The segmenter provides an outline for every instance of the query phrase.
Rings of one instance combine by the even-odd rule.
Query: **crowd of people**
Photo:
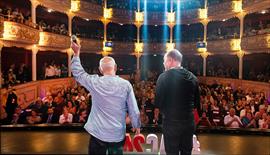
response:
[[[231,128],[251,128],[270,129],[270,104],[269,106],[270,101],[268,100],[263,92],[256,92],[252,90],[244,90],[240,88],[233,89],[230,85],[224,86],[226,85],[217,85],[219,84],[208,85],[200,84],[201,94],[201,106],[202,116],[200,119],[199,125],[208,127],[217,126],[223,126]]]
[[[6,7],[7,8],[2,7],[1,9],[0,7],[0,16],[1,16],[8,20],[8,21],[12,21],[24,24],[29,26],[34,27],[37,25],[33,24],[30,11],[25,12],[25,13],[19,9],[18,8],[14,8]]]
[[[256,23],[251,24],[251,23],[245,25],[244,36],[251,36],[263,34],[269,34],[270,32],[270,20],[266,21],[259,21],[259,23],[254,24]]]
[[[23,63],[18,66],[17,66],[14,64],[10,65],[10,66],[7,72],[4,72],[4,74],[2,74],[1,84],[4,86],[9,86],[7,85],[13,86],[17,84],[20,84],[31,81],[31,73],[27,65]]]
[[[270,101],[268,100],[263,92],[256,92],[252,90],[244,90],[240,88],[232,88],[229,84],[227,85],[214,84],[212,85],[200,84],[200,109],[198,109],[200,116],[198,126],[211,128],[212,127],[245,128],[249,128],[270,129]],[[85,123],[91,110],[91,94],[86,89],[79,85],[77,85],[71,88],[69,87],[55,93],[47,92],[46,96],[38,98],[36,102],[30,104],[27,108],[23,109],[18,104],[15,90],[9,88],[9,91],[5,106],[1,106],[1,120],[2,124],[29,124],[52,123],[62,124],[79,123]],[[140,112],[140,118],[143,126],[157,126],[162,124],[162,117],[159,110],[155,107],[154,102],[156,79],[154,75],[147,81],[141,81],[137,82],[131,80]],[[126,120],[127,124],[130,124],[130,119],[127,114]]]
[[[26,64],[23,63],[18,66],[15,64],[10,65],[10,66],[6,72],[5,70],[2,74],[1,78],[1,83],[3,87],[14,86],[20,84],[27,83],[25,82],[30,82],[32,78],[31,76],[31,72],[29,68]],[[40,75],[40,79],[52,79],[56,78],[67,77],[68,75],[68,69],[66,65],[62,64],[59,65],[54,63],[45,63],[43,68],[42,75]]]
[[[68,68],[64,65],[66,64],[60,64],[62,65],[56,64],[53,62],[51,63],[44,63],[43,68],[44,73],[45,74],[41,75],[45,77],[41,79],[50,79],[63,77],[67,77],[68,75]]]
[[[89,114],[91,106],[91,95],[84,88],[80,86],[75,86],[77,87],[63,89],[55,94],[50,93],[52,92],[47,92],[46,96],[38,98],[36,102],[30,104],[27,108],[23,109],[17,102],[17,98],[16,91],[10,87],[8,90],[8,96],[6,102],[6,106],[1,106],[1,124],[30,124],[53,123],[63,124],[78,123],[85,123]]]
[[[38,22],[39,30],[49,32],[55,33],[63,35],[68,35],[68,31],[65,24],[61,24],[51,25],[47,24],[45,21],[42,20]]]

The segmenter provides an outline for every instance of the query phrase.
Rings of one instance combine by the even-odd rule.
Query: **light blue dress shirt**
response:
[[[76,80],[89,91],[92,97],[92,108],[87,121],[84,127],[90,134],[99,139],[106,142],[119,142],[123,140],[125,136],[126,128],[126,124],[125,119],[127,111],[131,119],[132,127],[136,128],[140,128],[140,115],[138,107],[132,86],[128,81],[123,79],[118,76],[109,76],[107,75],[99,77],[98,75],[90,75],[84,71],[78,56],[74,56],[71,62],[71,66],[73,75]]]

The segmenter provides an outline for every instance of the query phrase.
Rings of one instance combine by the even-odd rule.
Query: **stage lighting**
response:
[[[230,47],[232,51],[240,51],[241,49],[241,39],[232,39],[230,42]]]
[[[110,19],[112,16],[112,8],[104,8],[103,13],[104,13],[103,17],[106,19]]]
[[[140,23],[144,21],[144,13],[142,12],[135,12],[135,21],[139,23]]]
[[[242,9],[242,0],[238,1],[232,1],[232,10],[237,13],[244,11]]]
[[[175,47],[175,43],[166,43],[166,51],[168,52],[174,49]]]
[[[136,53],[140,53],[143,52],[143,43],[135,43],[135,51]]]
[[[167,22],[170,23],[175,23],[175,12],[167,12]]]
[[[80,10],[80,0],[71,0],[71,9],[69,9],[73,12],[76,12]]]
[[[207,19],[208,17],[207,11],[209,10],[205,9],[200,9],[202,8],[198,9],[198,15],[199,19]]]

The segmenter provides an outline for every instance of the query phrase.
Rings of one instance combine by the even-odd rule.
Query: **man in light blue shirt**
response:
[[[99,68],[103,76],[99,77],[98,75],[90,75],[84,71],[81,64],[79,56],[80,52],[80,46],[73,42],[72,41],[71,48],[73,49],[74,53],[71,63],[72,72],[75,79],[83,86],[89,91],[92,97],[92,105],[91,112],[89,116],[88,120],[84,127],[90,134],[91,138],[89,144],[89,154],[106,154],[107,149],[110,154],[123,154],[123,147],[125,136],[126,128],[126,124],[125,119],[127,111],[128,112],[133,128],[136,132],[136,134],[140,134],[140,116],[135,96],[133,90],[132,85],[128,81],[123,79],[116,75],[116,63],[112,57],[105,57],[100,60]]]

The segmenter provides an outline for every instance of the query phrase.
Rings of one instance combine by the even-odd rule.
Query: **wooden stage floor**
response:
[[[86,132],[82,131],[1,131],[1,154],[87,154],[89,136]],[[200,134],[198,135],[201,146],[201,155],[209,154],[218,155],[270,155],[270,137],[265,135],[240,135],[218,134]],[[139,154],[135,152],[129,153],[126,152],[125,154]],[[148,144],[145,148],[151,148]],[[160,137],[160,133],[156,135]]]

